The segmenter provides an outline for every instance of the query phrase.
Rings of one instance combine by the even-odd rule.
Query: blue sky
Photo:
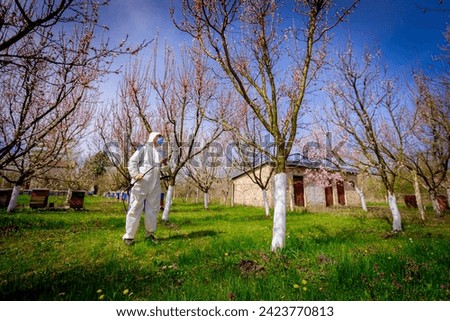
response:
[[[340,27],[348,30],[354,42],[360,46],[379,46],[389,66],[403,71],[410,70],[412,66],[422,65],[425,69],[430,64],[434,62],[432,57],[440,54],[439,45],[445,44],[443,33],[448,24],[450,12],[441,10],[450,7],[446,0],[441,6],[438,0],[362,0],[359,6],[349,19],[349,23]],[[439,9],[442,11],[429,10],[425,12],[420,8],[430,8]]]
[[[347,23],[341,25],[335,30],[334,45],[343,48],[350,36],[355,46],[360,48],[381,49],[386,63],[392,71],[400,77],[408,77],[412,68],[419,66],[426,68],[431,64],[436,64],[432,57],[440,54],[439,45],[444,44],[443,33],[449,21],[450,7],[449,1],[429,0],[362,0]],[[176,47],[182,42],[188,42],[190,38],[174,27],[169,14],[169,1],[153,0],[111,0],[110,5],[102,10],[100,23],[107,24],[110,28],[112,40],[120,41],[127,33],[132,42],[138,42],[144,39],[152,39],[158,31],[162,40],[166,39],[171,46]],[[421,8],[433,9],[424,13]],[[348,3],[349,1],[339,0],[340,3]],[[152,49],[148,49],[145,53],[150,54]]]

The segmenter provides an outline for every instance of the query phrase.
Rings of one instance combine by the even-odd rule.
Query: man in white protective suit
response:
[[[142,213],[145,209],[145,220],[146,238],[156,241],[154,234],[157,223],[157,218],[160,208],[161,187],[160,184],[160,174],[161,166],[167,164],[167,160],[162,158],[162,147],[164,140],[162,135],[158,132],[151,132],[146,144],[132,155],[128,163],[128,169],[132,179],[133,186],[130,191],[130,200],[129,207],[126,218],[126,232],[122,238],[126,245],[133,245],[134,241],[139,225]]]

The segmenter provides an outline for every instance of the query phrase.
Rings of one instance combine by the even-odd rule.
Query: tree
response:
[[[1,27],[0,55],[3,66],[8,64],[10,58],[16,56],[11,53],[2,53],[6,50],[13,47],[21,42],[24,38],[40,29],[47,30],[58,23],[71,21],[78,22],[82,20],[83,11],[74,10],[67,16],[63,15],[69,12],[71,8],[75,9],[80,8],[82,1],[68,0],[55,1],[40,4],[35,2],[6,0],[2,2],[0,14]],[[51,34],[46,35],[51,36]]]
[[[399,103],[397,90],[393,81],[383,72],[376,60],[376,56],[367,51],[361,60],[354,56],[350,44],[346,53],[339,55],[336,78],[330,85],[330,99],[332,103],[331,121],[337,126],[344,131],[348,138],[349,147],[355,149],[360,156],[355,165],[368,169],[375,175],[379,175],[388,195],[388,200],[393,219],[393,231],[402,231],[401,215],[398,209],[395,192],[395,182],[400,174],[404,161],[404,145],[411,130],[404,121],[408,113],[405,107]]]
[[[90,117],[90,106],[83,106],[83,108],[79,107],[80,111],[86,112],[81,115],[71,115],[62,121],[51,131],[44,137],[40,137],[33,135],[34,130],[39,131],[39,127],[35,127],[33,131],[30,131],[30,135],[22,140],[21,144],[25,146],[33,145],[35,147],[28,152],[19,157],[15,157],[9,165],[0,173],[7,181],[14,184],[13,194],[7,209],[9,213],[15,209],[20,189],[24,184],[34,178],[38,179],[45,176],[49,179],[48,171],[53,168],[62,167],[66,166],[66,151],[75,147],[83,135],[86,131],[88,120]],[[39,139],[38,143],[35,139]]]
[[[209,192],[213,185],[218,182],[218,173],[220,161],[219,159],[215,157],[210,155],[207,149],[203,148],[202,147],[203,153],[197,154],[193,157],[190,160],[185,166],[183,171],[185,175],[188,182],[193,185],[200,189],[204,194],[204,208],[209,210]]]
[[[107,173],[107,169],[111,164],[110,160],[106,152],[101,151],[96,153],[90,157],[88,159],[84,165],[84,170],[89,176],[89,180],[91,184],[91,187],[94,186],[94,194],[98,194],[99,184],[99,179]]]
[[[367,168],[361,165],[355,166],[358,162],[358,155],[345,144],[347,140],[346,135],[338,128],[334,128],[332,131],[328,128],[314,128],[309,137],[308,142],[303,146],[302,157],[313,164],[314,168],[307,169],[305,172],[307,180],[325,188],[337,184],[346,183],[353,187],[360,198],[361,206],[364,211],[368,211],[364,192],[362,187],[367,175]],[[321,124],[326,126],[331,126],[327,122],[326,115],[322,118],[323,115],[315,115],[317,124]],[[333,145],[333,138],[340,138],[339,144]],[[359,175],[355,181],[354,174]]]
[[[286,226],[286,161],[297,133],[299,111],[305,106],[306,89],[312,87],[312,80],[315,79],[325,57],[325,48],[330,30],[340,22],[356,5],[357,1],[353,1],[349,7],[341,10],[333,17],[328,15],[334,1],[320,0],[308,0],[296,1],[295,11],[305,18],[305,29],[299,30],[293,26],[282,30],[282,21],[278,13],[281,7],[280,3],[270,0],[261,0],[257,1],[241,0],[220,1],[212,0],[183,0],[182,12],[183,20],[174,23],[179,29],[191,35],[199,44],[202,49],[215,64],[250,108],[274,141],[276,152],[273,159],[275,168],[275,199],[273,237],[271,246],[272,252],[284,247]],[[300,47],[304,42],[305,48]]]
[[[267,195],[267,191],[275,170],[270,160],[273,155],[271,154],[270,143],[266,141],[267,136],[260,123],[252,114],[246,104],[237,103],[238,108],[233,112],[238,117],[227,116],[227,126],[232,126],[227,128],[230,138],[234,145],[228,145],[234,148],[227,148],[226,156],[228,161],[234,169],[242,172],[255,184],[261,189],[266,218],[270,216],[270,209]]]
[[[125,188],[130,184],[131,179],[128,169],[128,161],[136,149],[137,149],[145,143],[156,122],[155,118],[148,117],[147,113],[150,106],[151,86],[149,86],[150,80],[149,69],[144,67],[140,61],[138,59],[128,63],[118,85],[118,97],[110,103],[104,105],[96,119],[96,133],[104,151],[109,157],[112,164],[115,170],[115,189]]]
[[[110,46],[108,40],[100,37],[97,23],[99,6],[96,2],[84,0],[36,1],[7,0],[2,2],[0,13],[0,98],[1,123],[0,128],[2,135],[0,139],[0,169],[5,168],[16,159],[25,158],[48,135],[62,122],[77,111],[81,104],[92,98],[89,93],[95,90],[95,83],[109,72],[112,60],[116,55],[137,52],[146,46],[145,42],[133,49],[125,49],[126,41],[114,46]],[[35,136],[33,140],[29,139],[31,135]]]
[[[191,48],[185,47],[181,49],[179,62],[175,60],[173,49],[166,46],[164,50],[164,68],[162,77],[156,77],[157,45],[156,43],[154,59],[154,75],[150,84],[156,93],[157,114],[159,119],[159,126],[167,140],[167,146],[170,160],[167,175],[168,187],[164,209],[162,216],[162,221],[169,221],[169,215],[171,208],[177,177],[190,160],[207,148],[217,139],[222,132],[221,126],[216,123],[208,122],[208,114],[211,107],[221,101],[221,97],[217,93],[217,83],[209,70],[204,57],[195,45]],[[205,191],[210,189],[209,183],[200,187]],[[205,129],[209,132],[209,136],[200,136]],[[203,139],[203,144],[200,145],[199,139]]]
[[[438,191],[443,185],[448,178],[448,170],[450,158],[450,103],[449,86],[443,85],[443,82],[434,82],[422,73],[415,74],[415,89],[413,93],[415,110],[414,120],[415,120],[413,135],[406,157],[405,166],[418,177],[430,195],[434,211],[437,216],[441,216],[442,212],[437,200]]]
[[[414,85],[411,90],[414,109],[413,119],[411,121],[414,125],[413,134],[408,145],[405,162],[405,166],[411,174],[421,219],[425,220],[424,212],[421,203],[421,198],[419,184],[424,186],[430,196],[435,214],[441,216],[442,212],[437,199],[437,193],[440,188],[446,188],[450,199],[449,178],[448,169],[450,157],[450,76],[449,70],[450,34],[450,26],[444,31],[445,45],[441,47],[443,54],[437,57],[442,63],[443,68],[433,68],[434,76],[426,75],[424,70],[413,71]]]

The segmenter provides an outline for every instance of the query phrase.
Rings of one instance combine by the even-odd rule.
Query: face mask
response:
[[[157,145],[161,146],[163,144],[164,140],[164,138],[160,136],[161,137],[158,137],[157,141]]]

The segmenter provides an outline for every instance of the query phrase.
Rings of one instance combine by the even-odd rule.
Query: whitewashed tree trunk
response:
[[[18,199],[20,192],[21,186],[19,185],[15,185],[13,188],[12,194],[7,208],[7,212],[11,212],[15,210],[17,205]]]
[[[288,179],[289,193],[289,207],[290,211],[294,211],[295,204],[294,197],[294,188],[293,181],[293,177],[291,174],[289,181]]]
[[[440,207],[439,202],[438,202],[436,193],[432,192],[430,192],[430,195],[433,208],[434,211],[437,216],[442,216],[442,212]]]
[[[401,231],[402,229],[401,217],[400,212],[397,205],[396,198],[395,194],[394,194],[389,191],[388,192],[388,201],[390,209],[392,214],[393,220],[393,231]]]
[[[274,198],[274,210],[273,233],[272,242],[271,249],[274,253],[278,249],[283,248],[285,243],[286,225],[286,173],[279,173],[274,176],[274,189],[275,193]]]
[[[196,192],[196,199],[195,203],[199,203],[199,190],[197,187]]]
[[[204,194],[204,208],[208,210],[209,208],[209,193],[207,192],[205,193]]]
[[[414,182],[414,190],[419,213],[420,217],[423,223],[425,220],[425,216],[424,209],[421,196],[418,179],[417,172],[415,171],[413,172]]]
[[[264,189],[262,189],[262,194],[264,203],[265,213],[266,217],[269,217],[270,215],[270,209],[268,200],[267,195],[267,191]]]
[[[447,204],[449,208],[450,206],[450,188],[448,188],[446,189],[447,193]]]
[[[228,196],[229,192],[229,189],[224,189],[222,190],[223,200],[223,204],[226,205],[227,203]]]
[[[359,187],[355,185],[355,190],[358,195],[359,195],[362,209],[366,212],[368,212],[368,210],[366,202],[364,193]]]
[[[169,220],[169,214],[172,204],[174,192],[174,187],[173,185],[169,185],[167,192],[164,208],[162,216],[162,220],[166,222],[170,221]]]
[[[70,188],[68,188],[66,196],[66,199],[64,204],[65,206],[69,206],[69,202],[72,196],[72,189]]]
[[[234,194],[235,192],[234,187],[234,183],[232,183],[231,186],[230,204],[231,207],[234,207],[234,196],[235,198]]]

